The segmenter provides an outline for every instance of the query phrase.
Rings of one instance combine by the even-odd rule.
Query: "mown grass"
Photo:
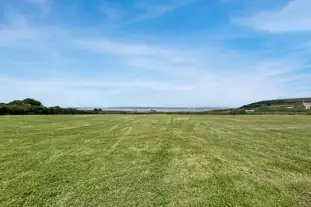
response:
[[[5,116],[0,118],[0,206],[311,206],[311,117],[307,116],[188,116],[166,115],[103,115],[101,116]]]

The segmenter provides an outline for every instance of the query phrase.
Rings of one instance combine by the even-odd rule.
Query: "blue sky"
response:
[[[237,106],[258,100],[291,97],[311,97],[311,0],[262,0],[258,1],[238,0],[118,0],[0,0],[0,87],[1,91],[0,102],[29,97],[39,99],[46,105],[103,107],[111,106]]]

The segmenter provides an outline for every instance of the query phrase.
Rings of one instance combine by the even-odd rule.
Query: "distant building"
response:
[[[303,101],[303,104],[308,111],[311,107],[311,101]]]

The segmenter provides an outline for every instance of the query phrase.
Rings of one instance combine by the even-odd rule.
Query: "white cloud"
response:
[[[35,5],[45,14],[49,13],[51,8],[52,2],[52,0],[27,0],[31,3]]]
[[[53,77],[37,79],[31,78],[0,77],[0,90],[10,90],[10,93],[3,94],[1,101],[8,101],[28,97],[32,97],[41,100],[48,105],[75,106],[83,107],[87,106],[91,107],[100,106],[178,106],[237,106],[251,102],[266,99],[282,97],[291,97],[296,96],[297,92],[283,90],[277,82],[264,76],[259,76],[247,74],[243,75],[227,76],[223,76],[212,74],[209,77],[197,78],[181,81],[173,81],[145,80],[139,79],[135,80],[106,77],[96,77],[87,78],[82,76],[69,78],[65,76]]]
[[[169,45],[138,43],[131,41],[115,41],[109,38],[73,38],[64,36],[65,47],[70,47],[70,51],[75,51],[77,46],[83,54],[89,55],[94,53],[104,58],[107,54],[115,56],[117,61],[123,62],[122,66],[125,71],[122,77],[118,77],[111,67],[109,75],[85,77],[74,69],[79,65],[72,65],[67,59],[66,55],[57,50],[57,38],[51,48],[59,52],[59,64],[71,67],[72,74],[66,75],[51,75],[47,78],[24,77],[20,78],[12,76],[0,78],[0,90],[10,89],[10,93],[4,94],[1,101],[7,101],[27,97],[38,98],[48,105],[77,106],[145,106],[150,105],[173,106],[237,106],[258,100],[282,97],[290,97],[295,96],[294,89],[284,89],[282,84],[293,81],[298,81],[306,76],[298,76],[294,79],[290,79],[286,76],[282,79],[280,75],[289,74],[302,67],[302,62],[294,61],[287,57],[273,58],[264,58],[260,56],[246,54],[238,51],[233,51],[220,47],[201,51],[199,47],[176,47]],[[84,70],[90,70],[99,71],[110,66],[99,61],[92,64],[87,58],[80,60],[84,63],[89,62]],[[142,69],[147,70],[153,70],[155,75],[151,77],[140,77]],[[127,77],[130,73],[139,76],[135,79]],[[70,42],[72,38],[75,44],[73,48]],[[169,74],[169,78],[164,78]]]
[[[1,27],[0,30],[0,46],[3,46],[18,43],[16,42],[21,42],[21,41],[25,43],[25,42],[34,40],[37,36],[37,34],[35,31],[25,28],[24,29],[20,28],[18,29]]]
[[[5,20],[0,26],[0,46],[16,47],[15,46],[21,47],[27,44],[32,44],[31,47],[33,47],[40,42],[52,42],[51,40],[55,41],[60,36],[66,36],[67,31],[61,28],[56,27],[44,26],[39,26],[35,27],[31,25],[25,15],[22,14],[13,10],[8,10],[5,14]]]
[[[152,70],[160,72],[179,74],[187,73],[187,75],[197,72],[198,65],[195,65],[199,62],[197,55],[194,53],[182,50],[183,49],[172,48],[172,46],[166,46],[147,44],[124,42],[117,41],[113,41],[109,39],[103,38],[90,38],[86,39],[78,39],[74,41],[77,47],[85,51],[102,54],[107,54],[114,55],[120,57],[130,65],[136,67],[147,70]]]
[[[300,75],[293,75],[289,77],[284,78],[279,80],[279,82],[284,82],[282,83],[291,82],[297,81],[301,82],[303,80],[311,80],[311,74],[304,74]]]
[[[240,18],[234,20],[239,24],[249,26],[256,29],[267,31],[273,33],[296,32],[311,32],[311,0],[292,0],[292,1],[278,10],[268,11],[261,12],[248,17]]]
[[[171,12],[178,9],[195,1],[196,0],[185,0],[181,1],[174,1],[169,3],[169,2],[165,4],[154,4],[148,3],[145,1],[136,3],[135,6],[136,8],[143,11],[151,16],[158,16],[164,14],[168,12]]]
[[[28,27],[28,23],[26,17],[18,13],[11,10],[7,10],[9,11],[6,11],[4,16],[5,22],[2,24],[0,24],[0,46],[8,45],[17,43],[30,41],[36,39],[37,37],[37,32],[34,30]]]
[[[108,4],[103,4],[100,9],[106,18],[110,21],[116,22],[122,20],[124,17],[124,13],[125,11],[121,7]]]
[[[287,55],[277,58],[263,57],[260,52],[257,54],[249,54],[246,52],[230,50],[222,47],[203,49],[199,47],[191,48],[175,48],[171,46],[155,45],[113,41],[106,39],[85,39],[77,42],[80,48],[90,52],[115,55],[126,61],[128,65],[146,69],[151,69],[161,73],[173,75],[173,79],[188,81],[187,82],[189,90],[184,91],[178,98],[175,96],[168,97],[167,101],[172,102],[171,99],[183,100],[184,105],[202,105],[202,103],[208,103],[208,105],[223,105],[225,100],[227,106],[236,106],[254,101],[282,97],[293,97],[298,92],[290,89],[284,89],[284,84],[293,81],[299,81],[307,76],[296,76],[290,80],[288,76],[293,76],[296,71],[304,67],[305,62],[303,58],[301,59],[293,58]],[[189,98],[184,101],[184,96]]]
[[[88,52],[101,54],[104,55],[114,55],[121,58],[121,60],[126,61],[128,65],[134,66],[141,68],[154,70],[159,72],[174,73],[177,75],[184,73],[189,76],[192,74],[200,74],[201,77],[210,73],[215,74],[221,73],[228,74],[238,74],[242,73],[246,74],[251,73],[264,74],[266,77],[280,75],[284,73],[289,73],[302,66],[305,60],[294,59],[289,56],[285,55],[279,58],[262,57],[261,52],[254,53],[231,50],[221,46],[216,47],[207,45],[189,47],[189,45],[185,47],[181,44],[177,45],[168,45],[141,43],[136,43],[132,41],[123,41],[106,38],[82,38],[74,40],[75,45],[80,49]]]
[[[120,5],[122,4],[114,3],[110,3],[104,2],[100,7],[100,9],[108,21],[104,22],[112,23],[109,27],[119,27],[155,18],[163,16],[168,13],[173,12],[187,5],[196,1],[197,0],[187,0],[179,1],[173,0],[169,0],[164,3],[153,3],[149,1],[135,1],[129,8],[125,8]],[[116,25],[116,21],[118,24]]]
[[[150,97],[164,93],[168,93],[172,92],[177,93],[191,91],[195,88],[192,86],[185,83],[156,81],[150,80],[151,81],[143,80],[115,80],[113,81],[108,78],[91,78],[91,79],[79,77],[80,78],[73,78],[70,80],[66,77],[60,77],[37,79],[26,79],[10,77],[0,77],[1,84],[0,85],[1,90],[10,89],[10,93],[6,93],[1,101],[5,101],[7,102],[14,99],[21,99],[26,97],[24,96],[37,98],[44,101],[48,105],[78,106],[109,106],[109,104],[116,105],[127,105],[128,101],[132,101],[136,105],[143,105],[146,103],[141,103],[139,98],[140,94]],[[128,96],[127,94],[132,95],[133,100],[112,103],[110,99],[117,99]],[[148,94],[143,94],[143,91],[148,91]],[[136,96],[136,102],[135,100],[134,96]]]
[[[304,67],[306,59],[298,55],[293,57],[287,55],[274,57],[263,56],[264,51],[252,52],[225,48],[225,46],[203,42],[199,45],[192,45],[190,38],[183,43],[164,43],[159,39],[153,39],[153,44],[144,39],[134,41],[126,38],[114,38],[104,35],[98,35],[98,38],[93,38],[92,28],[82,28],[81,34],[69,27],[66,32],[56,28],[52,28],[48,25],[38,26],[31,25],[22,15],[12,16],[7,20],[10,20],[0,27],[0,53],[5,54],[7,49],[12,50],[27,61],[29,51],[33,52],[34,60],[43,61],[40,65],[33,64],[27,65],[19,63],[15,68],[17,72],[15,74],[1,70],[0,77],[0,85],[1,91],[10,91],[2,96],[0,102],[27,97],[33,97],[41,100],[48,105],[77,106],[144,106],[148,105],[171,106],[238,106],[249,102],[272,98],[297,96],[305,94],[311,83],[305,83],[292,89],[284,87],[284,84],[305,80],[307,76],[293,76],[296,78],[289,78],[297,70]],[[19,75],[18,71],[27,67],[47,76]],[[2,59],[2,65],[13,65],[14,56]],[[55,75],[46,71],[50,69],[60,73]],[[166,11],[165,9],[159,9],[156,13]],[[80,60],[75,62],[69,60],[75,58]],[[108,62],[112,62],[118,66],[112,66]],[[45,53],[45,49],[53,52]],[[300,86],[301,91],[297,93]]]

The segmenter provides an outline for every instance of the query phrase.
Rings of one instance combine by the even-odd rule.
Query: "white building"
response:
[[[311,101],[306,101],[308,102],[303,101],[303,105],[304,105],[306,109],[310,109],[311,107]]]

